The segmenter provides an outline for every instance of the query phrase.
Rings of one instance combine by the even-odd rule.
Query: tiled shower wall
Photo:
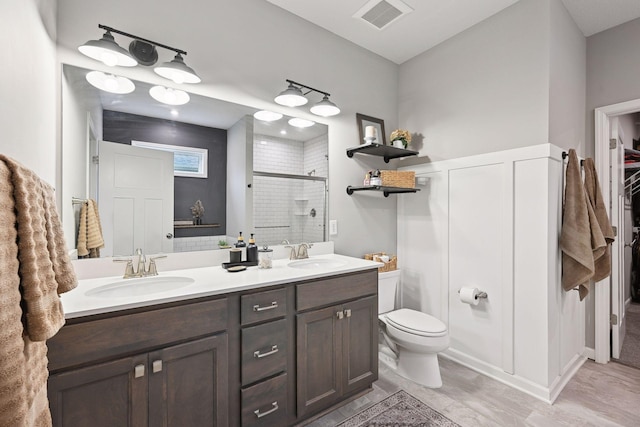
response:
[[[279,244],[285,239],[291,242],[315,242],[324,240],[325,212],[325,182],[297,179],[254,176],[253,182],[254,194],[254,230],[258,244]],[[322,136],[306,142],[295,141],[261,135],[256,135],[254,139],[254,171],[281,173],[297,175],[327,177],[327,136]],[[310,215],[312,208],[316,213],[315,218]]]

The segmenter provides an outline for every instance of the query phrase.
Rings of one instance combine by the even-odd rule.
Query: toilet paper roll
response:
[[[459,292],[460,300],[464,303],[472,305],[477,305],[479,302],[478,293],[479,295],[479,290],[476,288],[462,287]]]

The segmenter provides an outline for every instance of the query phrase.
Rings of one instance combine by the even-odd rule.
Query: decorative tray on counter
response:
[[[231,267],[242,266],[249,267],[258,265],[258,261],[242,261],[240,262],[234,262],[236,263],[229,262],[223,263],[221,264],[222,268],[227,269]]]

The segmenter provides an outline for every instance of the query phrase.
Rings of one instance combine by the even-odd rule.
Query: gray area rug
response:
[[[631,303],[628,307],[626,315],[626,331],[621,352],[620,357],[617,361],[626,365],[640,369],[640,303]]]
[[[401,390],[355,415],[338,425],[337,427],[425,427],[429,426],[446,427],[460,427],[460,425],[454,422],[404,391]]]

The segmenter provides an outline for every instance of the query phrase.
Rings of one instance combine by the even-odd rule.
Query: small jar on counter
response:
[[[268,269],[272,268],[273,249],[269,249],[266,244],[262,249],[258,250],[258,269]]]

